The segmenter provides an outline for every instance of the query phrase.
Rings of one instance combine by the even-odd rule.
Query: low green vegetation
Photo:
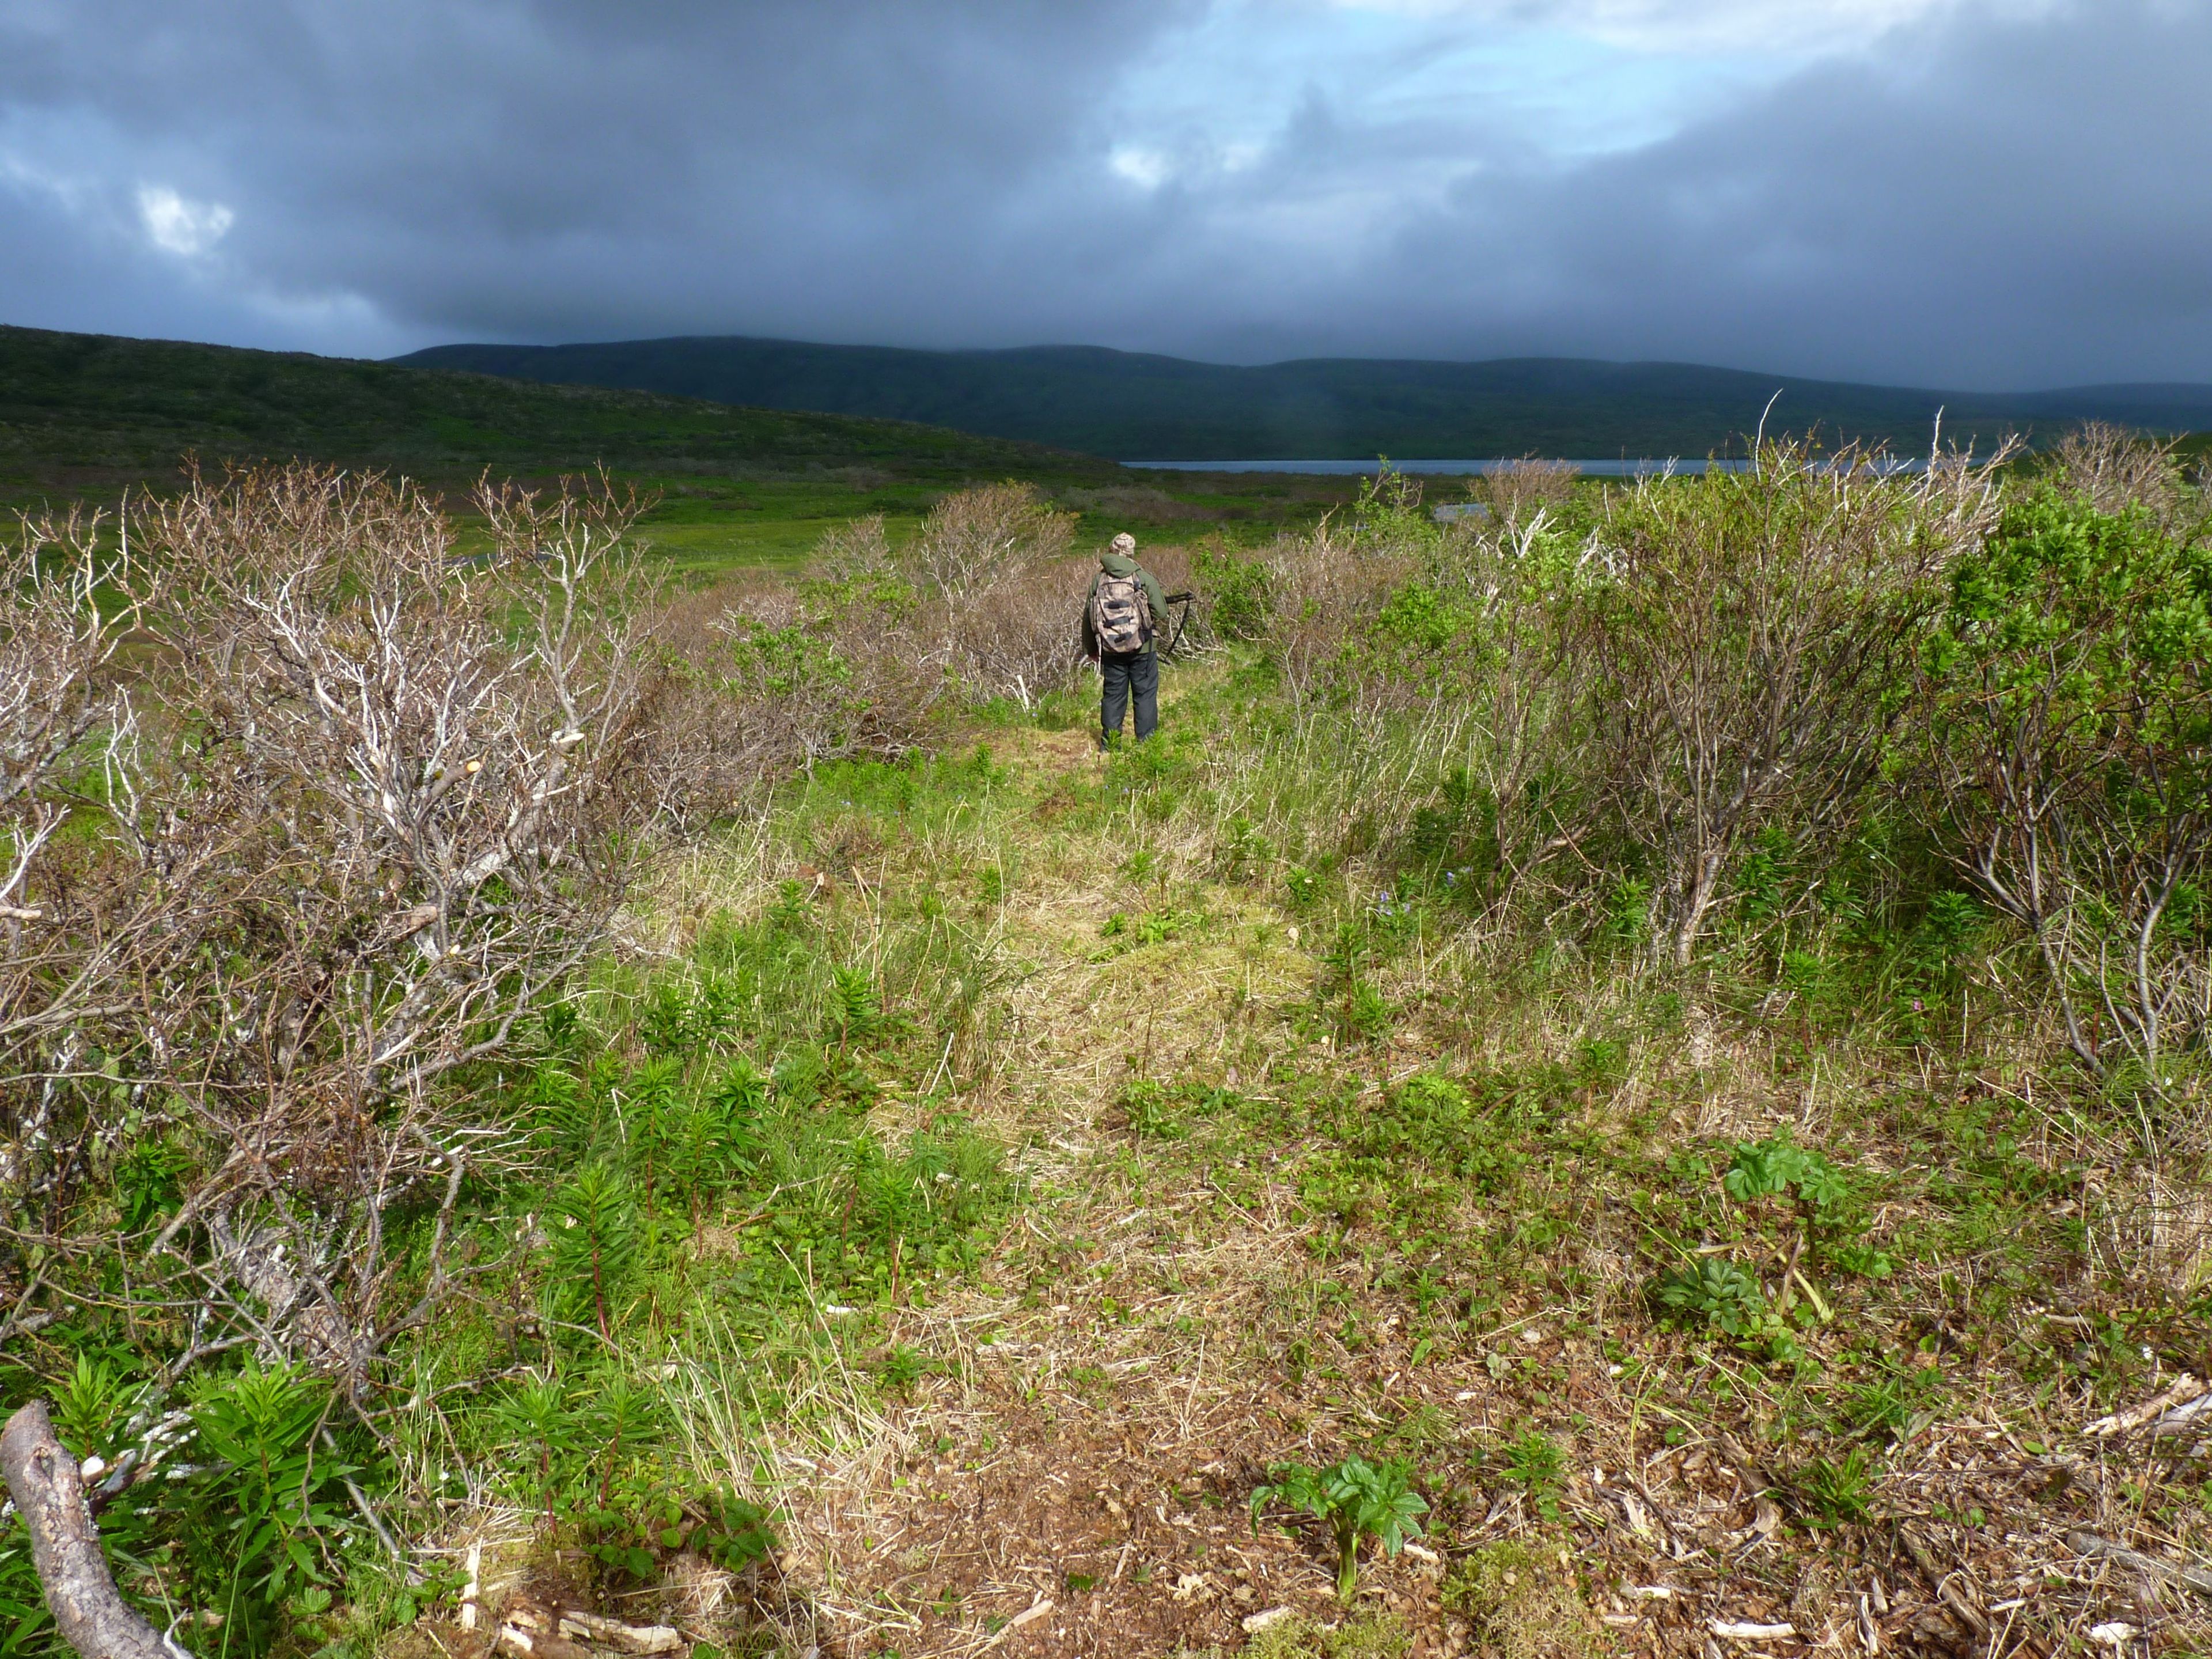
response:
[[[1429,1506],[1409,1486],[1409,1468],[1390,1461],[1378,1467],[1352,1455],[1322,1470],[1293,1463],[1271,1468],[1268,1481],[1255,1487],[1249,1500],[1255,1528],[1262,1513],[1274,1504],[1312,1516],[1328,1526],[1337,1556],[1336,1590],[1340,1599],[1350,1603],[1356,1589],[1358,1551],[1370,1538],[1387,1558],[1400,1554],[1407,1540],[1420,1534],[1419,1517]]]
[[[582,740],[559,696],[629,681],[514,650],[520,618],[594,614],[617,653],[628,564],[565,610],[534,550],[559,546],[554,505],[480,504],[520,558],[463,601],[444,565],[362,546],[286,634],[340,662],[500,661],[514,700],[453,766],[337,764],[264,639],[258,578],[148,593],[141,629],[222,628],[146,757],[125,755],[103,702],[14,809],[22,917],[8,1017],[36,1015],[104,962],[82,916],[156,915],[127,963],[171,993],[9,1028],[0,1405],[46,1398],[70,1452],[125,1469],[100,1522],[125,1592],[206,1653],[432,1656],[465,1639],[461,1610],[548,1605],[673,1627],[694,1652],[1044,1650],[1340,1656],[1467,1650],[1552,1659],[1756,1642],[1979,1652],[2002,1632],[2054,1653],[2118,1620],[2183,1651],[2208,1634],[2200,1603],[2113,1575],[2106,1546],[2180,1571],[2212,1551],[2212,1465],[2192,1383],[2212,1361],[2212,1146],[2205,1107],[2212,595],[2202,499],[2165,451],[2091,434],[2032,478],[1960,467],[1884,477],[1778,445],[1757,473],[1605,492],[1539,473],[1486,484],[1492,519],[1438,526],[1404,480],[1375,486],[1342,526],[1177,551],[1201,610],[1152,742],[1099,751],[1092,686],[1037,663],[1069,621],[1072,526],[1042,490],[963,491],[905,542],[861,523],[830,539],[812,572],[655,633],[658,671]],[[557,753],[574,787],[560,860],[464,882]],[[1,1645],[52,1653],[15,1527],[0,1534]],[[372,775],[456,850],[408,864],[368,809]],[[407,1060],[368,1038],[434,995],[449,1012]],[[155,876],[190,856],[210,873],[184,909]],[[234,520],[227,495],[143,536]],[[1016,553],[986,568],[966,551],[1002,532]]]

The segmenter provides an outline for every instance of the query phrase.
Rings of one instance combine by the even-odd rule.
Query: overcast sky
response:
[[[2212,0],[0,0],[0,322],[376,355],[450,340],[564,341],[710,331],[941,347],[1078,341],[1243,362],[1311,355],[1662,358],[1921,385],[1996,389],[2120,380],[2212,379]]]

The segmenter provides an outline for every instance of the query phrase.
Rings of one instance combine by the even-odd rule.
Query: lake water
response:
[[[1243,474],[1297,474],[1336,476],[1374,475],[1382,469],[1380,461],[1327,459],[1294,459],[1257,460],[1141,460],[1120,463],[1125,469]],[[1569,459],[1543,463],[1571,466],[1588,477],[1626,477],[1702,475],[1715,471],[1740,473],[1752,470],[1749,459]],[[1405,475],[1462,476],[1486,474],[1521,464],[1511,459],[1413,459],[1389,461],[1389,470]],[[1857,463],[1889,475],[1923,471],[1929,464],[1925,459],[1882,456],[1876,460],[1862,455]]]
[[[1279,473],[1339,476],[1375,475],[1381,468],[1375,459],[1285,459],[1258,460],[1142,460],[1121,463],[1130,469],[1231,473]],[[1671,473],[1692,476],[1717,469],[1736,471],[1748,469],[1748,460],[1666,459],[1572,459],[1564,462],[1590,477],[1640,477]],[[1480,475],[1518,464],[1510,459],[1418,459],[1389,461],[1391,471],[1411,475]]]

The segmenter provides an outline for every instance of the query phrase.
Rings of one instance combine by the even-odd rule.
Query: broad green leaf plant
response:
[[[1419,1516],[1428,1510],[1427,1502],[1411,1488],[1407,1466],[1393,1461],[1376,1467],[1354,1454],[1324,1469],[1288,1463],[1272,1467],[1269,1481],[1255,1487],[1250,1498],[1254,1526],[1268,1506],[1278,1504],[1313,1516],[1329,1525],[1338,1553],[1337,1591],[1340,1599],[1349,1603],[1356,1586],[1358,1550],[1363,1538],[1376,1538],[1386,1556],[1396,1557],[1408,1538],[1420,1535]]]

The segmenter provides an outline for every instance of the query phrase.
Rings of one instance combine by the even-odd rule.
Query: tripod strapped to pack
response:
[[[1158,653],[1163,659],[1172,658],[1183,641],[1195,596],[1194,592],[1187,590],[1165,595],[1165,601],[1170,611],[1170,639]]]

